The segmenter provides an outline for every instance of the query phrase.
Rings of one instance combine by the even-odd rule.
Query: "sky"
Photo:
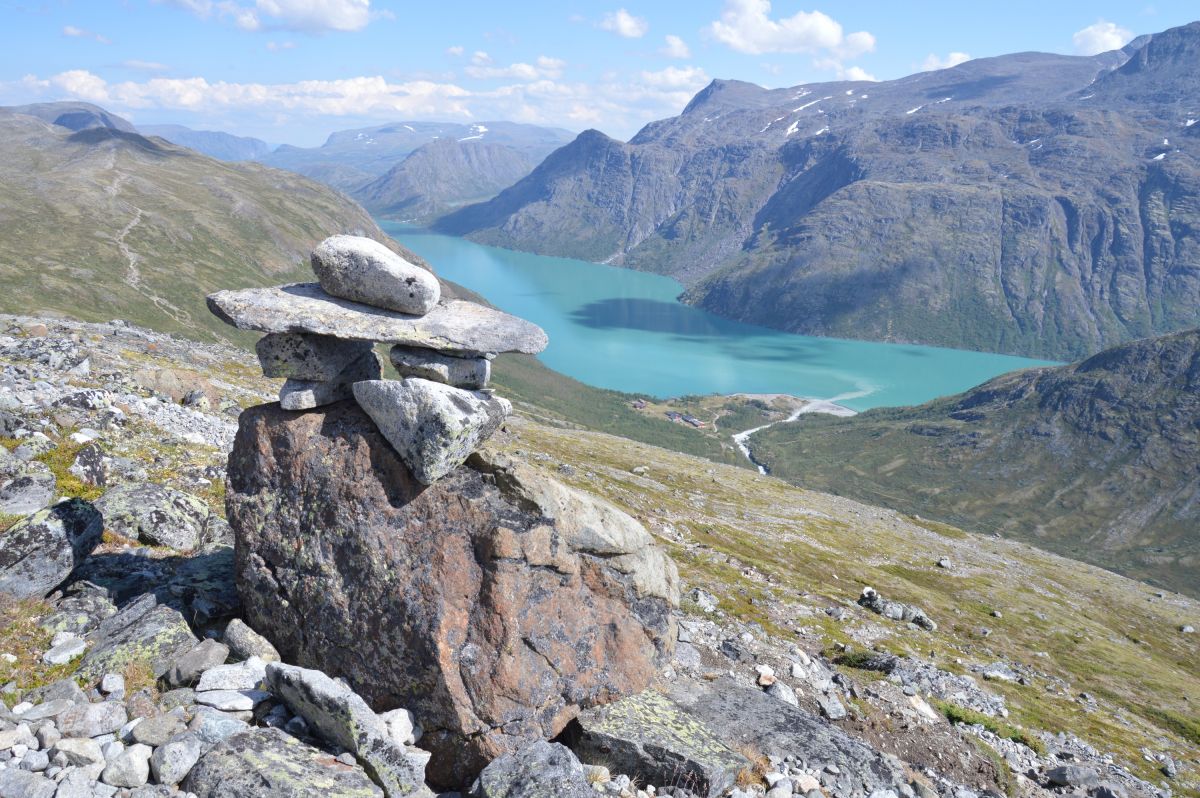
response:
[[[789,0],[525,0],[521,2],[328,0],[0,0],[0,105],[71,99],[91,101],[141,124],[173,123],[258,137],[274,144],[318,145],[330,132],[402,120],[483,121],[504,119],[581,130],[592,127],[626,140],[647,122],[675,114],[713,78],[739,79],[772,88],[839,79],[887,80],[976,58],[1030,50],[1087,55],[1121,47],[1136,35],[1156,32],[1200,18],[1195,0],[1052,2],[897,2],[890,0],[814,4]]]

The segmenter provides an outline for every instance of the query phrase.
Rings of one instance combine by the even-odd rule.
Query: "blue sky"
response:
[[[875,2],[823,3],[759,0],[491,2],[394,2],[363,0],[3,0],[0,4],[0,105],[67,98],[93,101],[140,123],[172,122],[260,137],[274,143],[317,144],[331,131],[403,119],[474,120],[510,119],[581,130],[591,126],[625,139],[646,122],[674,114],[712,78],[735,78],[773,87],[836,79],[891,79],[965,59],[1028,50],[1089,54],[1120,46],[1134,35],[1155,32],[1200,18],[1195,1],[1052,3]]]

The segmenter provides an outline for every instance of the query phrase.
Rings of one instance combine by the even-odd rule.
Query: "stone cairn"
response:
[[[419,482],[428,486],[457,467],[497,430],[511,411],[511,404],[488,389],[492,360],[498,352],[540,353],[548,343],[547,335],[537,325],[467,300],[442,301],[439,281],[432,272],[414,265],[376,241],[362,237],[335,234],[312,251],[311,264],[319,283],[299,283],[268,288],[217,292],[206,299],[212,313],[237,328],[267,333],[255,347],[265,376],[286,379],[279,396],[285,410],[309,410],[353,397],[399,454]],[[374,344],[391,344],[390,359],[401,380],[384,380]]]

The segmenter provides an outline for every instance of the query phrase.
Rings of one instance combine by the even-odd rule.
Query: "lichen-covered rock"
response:
[[[501,756],[488,765],[481,773],[470,792],[470,798],[595,798],[597,793],[589,784],[583,766],[571,751],[562,745],[539,740],[516,751]]]
[[[49,505],[54,500],[57,483],[52,473],[32,473],[15,477],[0,488],[0,512],[11,515],[24,515],[33,513]]]
[[[372,349],[371,342],[346,340],[321,335],[276,333],[264,336],[256,343],[256,352],[265,377],[325,381],[333,379],[347,367]]]
[[[487,387],[491,373],[491,361],[486,357],[457,357],[418,347],[396,345],[391,348],[388,356],[400,377],[415,377],[470,390],[477,390]]]
[[[864,587],[857,603],[861,606],[892,620],[912,623],[918,627],[931,632],[937,630],[937,624],[919,607],[883,598],[873,587]]]
[[[687,713],[677,704],[659,692],[651,690],[624,698],[613,704],[588,710],[581,714],[570,733],[572,747],[584,762],[605,765],[616,771],[635,776],[654,784],[682,784],[696,794],[710,798],[724,795],[736,782],[739,772],[750,765],[749,761],[716,736],[703,721]]]
[[[104,621],[88,636],[91,647],[81,662],[80,673],[96,679],[108,672],[122,672],[131,661],[141,661],[147,663],[156,678],[163,676],[175,659],[195,646],[198,642],[181,613],[173,608],[159,604],[153,595],[147,594]]]
[[[323,289],[331,295],[381,308],[417,315],[428,313],[438,302],[441,294],[439,281],[431,272],[409,262],[380,243],[366,237],[345,235],[336,235],[325,239],[311,254],[311,265]]]
[[[83,500],[72,499],[41,510],[18,522],[0,537],[0,591],[21,598],[43,597],[62,583],[99,542],[103,529],[102,517],[93,505]]]
[[[242,660],[255,656],[266,662],[276,662],[280,660],[279,654],[272,644],[267,639],[251,628],[242,619],[234,618],[226,627],[223,634],[223,641],[230,651],[237,659]]]
[[[305,744],[277,729],[261,728],[238,733],[219,743],[202,756],[183,781],[181,788],[202,798],[339,798],[384,798],[384,792],[372,782],[361,768],[344,764],[333,755]]]
[[[119,534],[152,545],[164,546],[183,551],[194,549],[203,542],[212,512],[200,498],[168,487],[151,483],[126,483],[110,490],[96,502],[96,508],[103,514],[105,527]]]
[[[403,380],[371,380],[354,383],[354,398],[372,419],[386,439],[393,445],[416,479],[424,484],[431,484],[457,467],[497,430],[511,412],[511,404],[488,393],[472,392],[418,378],[408,378]]]
[[[306,410],[350,398],[352,394],[352,384],[362,380],[377,380],[383,372],[378,357],[370,349],[328,381],[307,380],[288,378],[280,390],[280,405],[287,410]]]
[[[272,693],[278,697],[294,712],[304,718],[310,728],[321,738],[354,754],[376,783],[383,787],[389,798],[398,798],[416,793],[423,788],[423,780],[406,757],[404,747],[393,741],[386,724],[354,691],[320,671],[272,662],[267,668],[267,680]]]
[[[678,593],[676,570],[639,524],[610,505],[560,485],[529,466],[481,456],[427,488],[416,480],[367,415],[348,401],[304,414],[288,413],[271,404],[244,411],[228,470],[227,512],[236,535],[238,583],[248,623],[267,632],[285,660],[342,677],[378,712],[400,706],[410,709],[425,727],[420,745],[433,753],[426,777],[436,786],[467,787],[487,762],[534,739],[553,738],[580,709],[644,689],[675,639],[670,608]]]

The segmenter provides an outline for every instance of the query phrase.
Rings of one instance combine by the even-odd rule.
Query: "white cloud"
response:
[[[370,0],[256,0],[251,4],[240,4],[234,0],[154,0],[184,9],[204,19],[215,16],[231,20],[236,26],[245,30],[288,30],[315,33],[329,31],[356,31],[365,28],[371,20]],[[386,11],[376,15],[389,16]]]
[[[771,5],[770,0],[727,0],[720,19],[711,23],[707,30],[714,39],[740,52],[751,54],[780,53],[814,53],[824,51],[842,58],[852,58],[874,49],[875,37],[864,30],[846,35],[838,22],[820,11],[807,12],[800,11],[788,18],[770,19]]]
[[[70,25],[65,25],[62,30],[62,35],[75,38],[84,38],[91,39],[102,44],[112,44],[109,39],[99,34],[85,29]]]
[[[533,65],[521,62],[511,64],[506,67],[492,66],[490,57],[483,53],[477,53],[485,58],[472,58],[473,63],[464,70],[470,77],[482,79],[515,79],[525,81],[544,79],[555,79],[560,78],[566,63],[562,60],[541,55]]]
[[[1134,33],[1111,22],[1100,19],[1095,23],[1075,33],[1072,38],[1076,53],[1083,55],[1093,55],[1121,48],[1134,38]]]
[[[490,55],[484,51],[478,50],[473,53],[471,60],[472,65],[483,66],[490,65],[493,61]]]
[[[958,65],[972,59],[968,53],[955,51],[949,53],[944,59],[932,53],[926,57],[921,67],[921,71],[931,71],[945,69]]]
[[[665,36],[665,45],[659,52],[663,55],[674,58],[686,59],[691,57],[690,49],[684,40],[677,35],[669,34]]]
[[[643,18],[633,15],[624,8],[620,8],[616,11],[607,13],[599,24],[601,28],[615,33],[626,38],[639,38],[645,35],[649,28],[648,22]]]
[[[268,41],[266,45],[266,49],[271,52],[279,52],[293,49],[297,46],[295,42],[291,41],[281,41],[283,42]]]
[[[119,66],[132,70],[143,72],[161,72],[166,71],[170,68],[165,64],[157,62],[147,61],[136,59],[130,59],[121,62]]]
[[[875,82],[879,79],[861,67],[857,66],[852,66],[843,70],[840,76],[842,80],[855,81],[868,81]]]
[[[445,53],[451,56],[461,56],[464,52],[464,48],[460,45],[454,45],[446,48]]]
[[[520,79],[484,89],[468,89],[448,79],[414,79],[392,82],[381,76],[364,76],[338,80],[318,80],[279,84],[212,82],[204,78],[151,78],[113,83],[85,70],[74,70],[43,79],[32,75],[16,82],[0,82],[0,105],[73,98],[90,100],[124,115],[144,116],[147,111],[170,111],[170,116],[185,123],[192,114],[196,122],[218,118],[227,119],[230,130],[282,130],[329,125],[331,118],[341,118],[343,126],[409,119],[437,120],[502,118],[537,124],[551,124],[575,128],[598,127],[611,135],[628,136],[649,121],[676,114],[709,79],[700,67],[672,66],[658,72],[608,73],[593,82],[574,82],[545,77],[530,80]],[[566,66],[560,60],[544,56],[528,66],[541,76],[559,72]]]

